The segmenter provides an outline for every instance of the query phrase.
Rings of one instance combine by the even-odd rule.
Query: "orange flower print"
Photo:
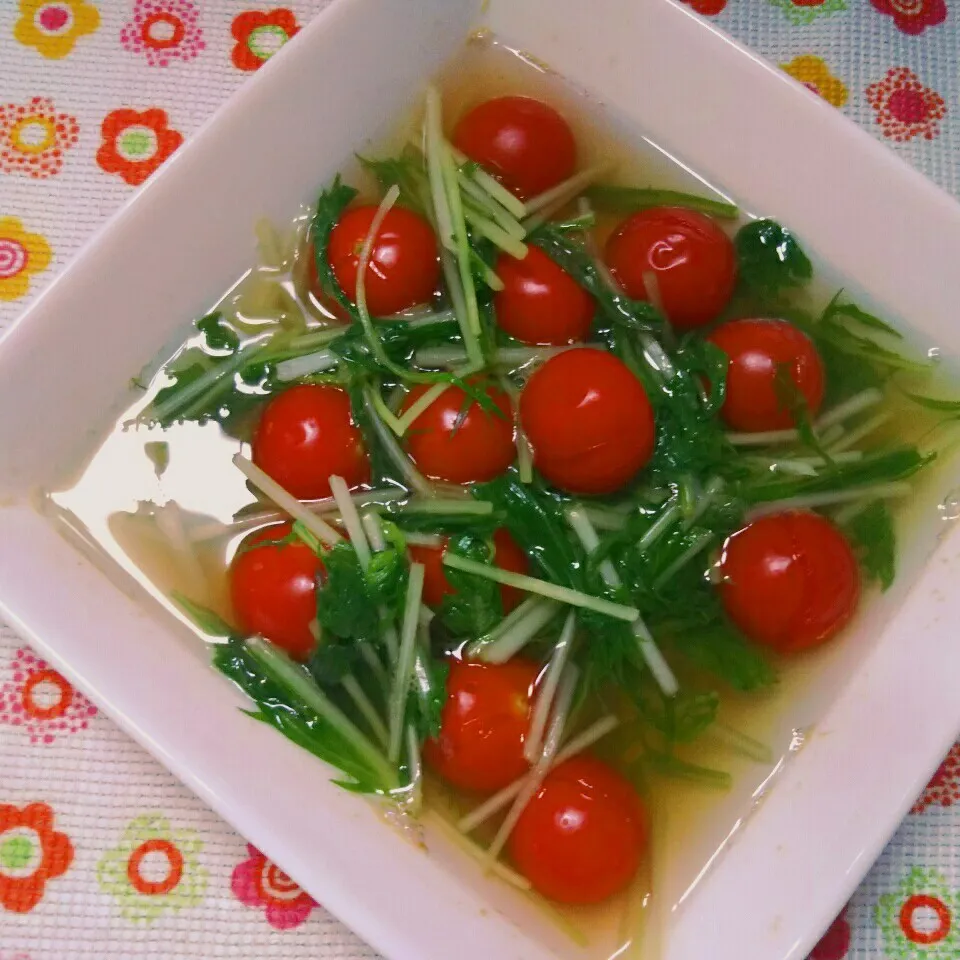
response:
[[[75,117],[57,111],[52,100],[46,97],[34,97],[24,104],[8,103],[0,105],[0,173],[20,174],[36,179],[50,178],[61,171],[64,161],[64,153],[78,142],[79,126]]]
[[[233,49],[232,58],[233,63],[239,70],[254,71],[270,58],[291,38],[300,30],[292,11],[285,8],[278,8],[268,12],[250,11],[242,13],[235,18],[232,25],[232,33],[237,42]]]
[[[97,163],[104,172],[119,174],[130,186],[139,186],[183,143],[183,135],[167,126],[168,118],[166,112],[155,107],[142,112],[129,109],[114,110],[105,117],[102,126],[102,143],[97,153]]]
[[[33,803],[21,809],[11,805],[0,805],[0,908],[17,913],[28,913],[43,899],[46,882],[64,874],[70,866],[74,853],[72,843],[66,835],[53,830],[55,815],[51,808],[44,803]]]
[[[934,90],[924,86],[914,72],[904,66],[890,69],[883,79],[869,85],[866,89],[867,100],[876,113],[876,121],[885,136],[897,142],[904,142],[920,136],[930,141],[940,135],[939,123],[946,115],[946,104],[943,97]]]
[[[20,648],[15,653],[9,665],[7,680],[0,679],[0,724],[18,727],[36,744],[52,744],[58,736],[76,733],[85,729],[98,710],[62,676],[28,649]]]

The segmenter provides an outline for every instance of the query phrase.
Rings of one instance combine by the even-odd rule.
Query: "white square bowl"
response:
[[[128,584],[94,567],[30,506],[34,489],[54,483],[95,445],[120,409],[123,385],[253,260],[252,223],[261,215],[284,221],[354,152],[379,137],[476,24],[487,24],[510,44],[544,59],[749,209],[777,217],[795,229],[811,252],[891,315],[906,318],[920,337],[959,357],[960,207],[817,98],[668,0],[494,0],[484,12],[476,0],[338,0],[239,93],[95,239],[0,342],[0,606],[6,618],[133,736],[322,902],[392,960],[531,960],[583,956],[530,909],[439,843],[427,855],[382,822],[364,802],[330,785],[326,767],[239,712],[236,692],[209,668],[201,646]],[[802,957],[873,861],[960,728],[959,592],[951,589],[960,568],[960,536],[935,536],[935,517],[923,518],[898,588],[872,604],[838,654],[821,662],[804,704],[784,704],[817,722],[814,734],[713,869],[681,905],[665,910],[663,960],[788,960]]]

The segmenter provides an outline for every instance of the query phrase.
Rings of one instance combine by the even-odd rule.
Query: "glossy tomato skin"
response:
[[[530,726],[534,688],[540,668],[534,663],[518,657],[503,664],[490,664],[457,660],[451,662],[447,686],[447,700],[442,711],[439,737],[424,742],[424,759],[443,779],[459,789],[482,792],[492,792],[507,786],[528,770],[529,765],[523,754],[523,745]]]
[[[505,96],[486,101],[473,108],[458,121],[453,136],[453,143],[462,152],[500,180],[506,188],[522,199],[530,198],[557,185],[574,173],[576,162],[576,143],[569,125],[555,109],[538,100],[519,96]]]
[[[574,494],[606,494],[623,487],[648,461],[654,449],[655,429],[653,412],[643,387],[622,361],[608,352],[587,348],[575,348],[552,357],[531,376],[520,398],[520,417],[523,430],[533,449],[535,466],[551,484]]]
[[[423,600],[430,607],[439,606],[445,596],[455,593],[446,576],[443,560],[447,539],[443,547],[436,547],[411,545],[408,549],[412,560],[423,564],[425,569]],[[520,574],[528,574],[529,560],[504,527],[493,532],[494,564],[501,569]],[[500,591],[504,613],[509,613],[524,597],[521,590],[501,584]]]
[[[596,305],[592,297],[564,270],[539,248],[530,244],[527,255],[522,261],[504,253],[498,259],[495,270],[505,287],[494,295],[494,304],[497,323],[509,335],[527,344],[564,345],[587,340],[596,312]]]
[[[291,534],[292,523],[287,522],[260,529],[244,539],[230,566],[229,582],[232,605],[240,629],[246,634],[260,634],[299,661],[307,660],[316,643],[309,626],[317,615],[316,583],[324,569],[321,561],[306,544],[298,540],[278,545],[269,541],[280,541]]]
[[[623,290],[633,299],[649,300],[643,274],[654,274],[663,308],[674,327],[683,331],[703,326],[716,318],[730,300],[735,286],[737,272],[735,251],[731,241],[714,220],[703,214],[682,208],[659,207],[641,211],[624,220],[608,239],[605,252],[606,263]]]
[[[370,314],[375,317],[387,316],[413,306],[429,302],[438,286],[440,275],[439,253],[436,238],[430,224],[419,215],[402,207],[394,206],[385,216],[373,246],[365,284],[366,302]],[[347,209],[330,233],[328,255],[335,277],[349,299],[355,303],[357,278],[361,251],[377,210],[374,205],[362,205]]]
[[[337,387],[319,384],[306,384],[292,387],[275,396],[267,403],[255,432],[252,445],[253,461],[297,499],[312,500],[331,496],[329,476],[340,475],[351,489],[366,483],[370,480],[370,466],[362,435],[353,421],[347,392]]]
[[[822,403],[825,387],[825,377],[823,364],[814,344],[807,335],[788,322],[776,319],[741,319],[724,323],[711,332],[708,339],[726,353],[730,361],[727,378],[726,393],[721,415],[728,425],[736,430],[750,432],[783,429],[795,426],[793,414],[781,401],[777,388],[778,368],[785,367],[797,389],[804,398],[811,416],[816,416]]]
[[[757,518],[726,541],[720,558],[721,597],[728,615],[750,639],[788,655],[829,641],[848,623],[857,608],[860,592],[860,572],[850,543],[835,525],[820,515],[803,511],[790,511]]]
[[[647,845],[648,817],[642,802],[631,784],[612,767],[589,755],[580,755],[560,764],[551,771],[521,815],[509,839],[509,852],[517,867],[539,893],[555,901],[568,904],[593,904],[606,899],[626,888],[635,875]]]
[[[513,461],[516,454],[512,405],[505,391],[491,384],[483,388],[499,410],[501,415],[483,409],[476,401],[470,402],[466,415],[461,420],[461,413],[468,398],[460,387],[450,386],[412,423],[405,437],[406,449],[418,468],[428,477],[456,484],[488,481],[503,473]],[[405,412],[430,388],[426,385],[417,385],[408,394],[401,408]]]

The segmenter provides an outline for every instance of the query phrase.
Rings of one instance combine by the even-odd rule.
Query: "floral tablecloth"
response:
[[[367,958],[375,955],[128,739],[9,630],[0,625],[0,960],[280,958]],[[12,321],[99,225],[189,137],[217,106],[328,2],[304,0],[278,8],[231,0],[0,0],[0,328]],[[689,0],[693,8],[772,60],[945,188],[960,194],[960,0]],[[960,743],[948,757],[878,863],[811,956],[817,959],[960,960]]]

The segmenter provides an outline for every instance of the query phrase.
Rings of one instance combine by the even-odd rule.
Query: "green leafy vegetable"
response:
[[[395,184],[400,188],[400,203],[422,215],[426,214],[429,206],[429,185],[427,181],[424,159],[417,149],[408,145],[399,156],[380,159],[357,156],[364,169],[374,177],[384,192]]]
[[[895,577],[896,563],[896,538],[893,520],[888,507],[883,501],[876,501],[858,514],[846,524],[846,530],[861,553],[861,563],[866,573],[879,581],[883,590],[889,589]]]
[[[739,215],[739,208],[731,203],[677,191],[651,188],[641,188],[595,184],[586,189],[585,194],[591,202],[598,210],[622,213],[638,211],[659,206],[680,206],[720,218],[737,219]]]
[[[354,547],[348,543],[342,542],[337,544],[324,555],[325,581],[318,591],[317,601],[318,619],[323,629],[342,639],[369,640],[377,638],[380,626],[380,617],[368,591],[366,578],[362,570]]]
[[[504,618],[499,585],[490,580],[452,568],[444,568],[445,575],[454,592],[444,596],[438,614],[444,624],[455,636],[474,639],[484,635],[494,627]],[[492,543],[469,534],[464,534],[453,539],[447,544],[446,551],[483,563],[492,564],[493,559]]]
[[[737,232],[734,242],[738,260],[740,278],[753,290],[767,297],[773,297],[787,289],[800,285],[810,280],[813,274],[812,264],[792,234],[773,220],[762,219],[746,224]]]

